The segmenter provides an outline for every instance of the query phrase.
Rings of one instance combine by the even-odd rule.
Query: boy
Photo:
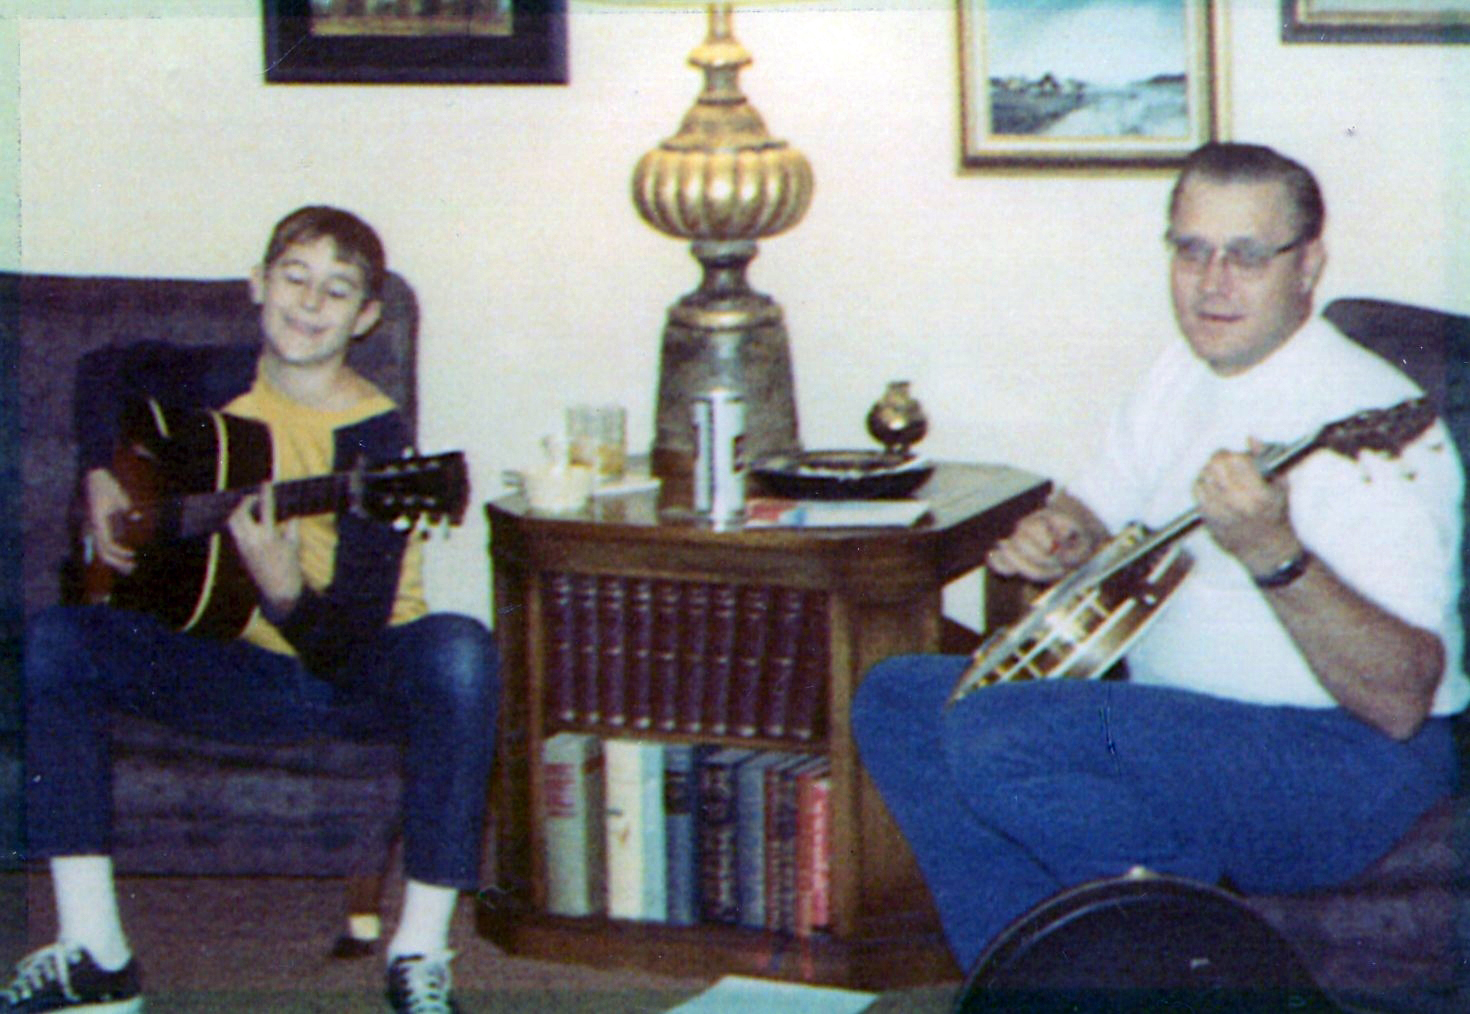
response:
[[[497,658],[492,637],[477,619],[429,613],[422,594],[420,546],[405,531],[350,512],[277,521],[272,487],[264,484],[230,515],[226,529],[258,594],[258,606],[237,639],[217,641],[172,629],[151,615],[100,605],[60,606],[37,615],[28,628],[25,654],[28,842],[31,858],[48,860],[57,903],[59,940],[23,959],[0,1007],[8,1014],[54,1011],[134,1012],[142,1009],[140,974],[119,919],[109,855],[110,815],[107,713],[121,709],[224,740],[277,740],[347,730],[397,736],[404,744],[404,906],[388,951],[388,1000],[393,1011],[453,1011],[447,936],[458,891],[475,887],[498,700]],[[386,268],[382,244],[370,226],[341,209],[307,206],[282,219],[249,283],[262,323],[259,350],[217,349],[202,357],[158,342],[134,347],[113,376],[92,378],[101,397],[146,397],[161,409],[211,408],[269,425],[275,482],[342,470],[357,462],[396,459],[408,442],[406,424],[389,398],[345,363],[349,345],[377,323]],[[97,559],[124,576],[138,566],[135,551],[115,538],[109,521],[130,504],[123,486],[110,469],[119,405],[78,413],[87,532]]]

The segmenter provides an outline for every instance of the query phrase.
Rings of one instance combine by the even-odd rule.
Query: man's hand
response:
[[[115,476],[108,469],[98,468],[87,472],[83,481],[83,491],[86,503],[86,529],[84,533],[90,542],[92,556],[110,568],[124,575],[131,574],[136,565],[136,558],[132,549],[116,540],[113,529],[113,518],[127,512],[132,506],[131,500]]]
[[[999,542],[987,556],[987,565],[995,574],[1020,577],[1039,582],[1051,582],[1085,562],[1108,536],[1106,528],[1084,504],[1063,492],[1058,492],[1047,505],[1022,518],[1011,535]]]
[[[289,613],[300,597],[304,581],[299,558],[300,542],[298,520],[292,519],[282,524],[276,521],[273,487],[265,482],[258,493],[246,497],[229,517],[228,526],[244,564],[261,593],[267,613],[279,617]]]
[[[1288,507],[1289,491],[1284,475],[1269,480],[1262,476],[1255,458],[1262,448],[1258,441],[1251,440],[1251,453],[1219,451],[1212,456],[1196,480],[1194,491],[1201,518],[1218,544],[1255,576],[1267,574],[1302,551],[1302,547],[1290,520]]]
[[[1289,584],[1262,591],[1324,689],[1343,707],[1395,739],[1413,736],[1430,712],[1444,667],[1445,649],[1436,633],[1406,623],[1344,582],[1325,561],[1314,558],[1308,569]],[[1201,515],[1215,541],[1256,577],[1267,575],[1303,550],[1288,513],[1289,491],[1281,476],[1269,481],[1260,475],[1254,458],[1261,446],[1252,440],[1251,453],[1216,452],[1196,479],[1195,494]]]

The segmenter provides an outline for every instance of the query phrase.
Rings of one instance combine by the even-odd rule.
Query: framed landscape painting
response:
[[[966,167],[1068,168],[1176,166],[1195,147],[1224,134],[1223,21],[1218,0],[960,0],[962,160]]]
[[[264,0],[265,80],[274,83],[565,84],[567,79],[565,0]]]
[[[1470,0],[1282,0],[1283,41],[1291,42],[1392,43],[1470,43]]]

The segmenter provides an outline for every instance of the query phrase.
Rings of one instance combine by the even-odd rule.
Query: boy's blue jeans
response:
[[[28,851],[32,858],[108,853],[111,834],[111,763],[108,728],[110,711],[141,715],[192,733],[233,742],[287,742],[318,734],[400,739],[404,746],[403,773],[404,863],[408,878],[467,890],[477,887],[488,779],[493,755],[499,692],[496,644],[484,625],[467,617],[438,614],[385,630],[358,647],[337,677],[347,691],[312,675],[296,660],[238,641],[214,641],[172,631],[151,617],[103,606],[61,606],[36,615],[28,625],[24,659]]]
[[[1341,883],[1385,853],[1421,814],[1454,789],[1455,761],[1448,720],[1432,719],[1411,741],[1398,743],[1340,710],[1253,706],[1171,689],[1112,682],[1056,681],[983,687],[945,712],[944,703],[968,658],[928,655],[892,658],[871,669],[852,702],[852,727],[864,763],[909,843],[937,905],[949,945],[963,969],[969,969],[987,945],[1009,922],[1062,889],[1139,867],[1213,883],[1225,880],[1246,893],[1302,891]]]

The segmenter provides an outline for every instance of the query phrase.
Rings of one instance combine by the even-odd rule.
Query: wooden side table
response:
[[[931,515],[914,528],[714,531],[680,512],[660,511],[656,493],[599,498],[579,517],[538,517],[518,495],[488,504],[495,605],[505,687],[496,784],[500,904],[480,907],[480,930],[510,952],[589,962],[671,966],[692,974],[738,972],[882,988],[958,975],[939,936],[937,918],[910,852],[861,766],[848,728],[850,702],[863,673],[877,661],[897,654],[936,651],[941,645],[943,587],[982,565],[985,552],[1024,514],[1041,505],[1050,485],[1034,474],[1003,466],[944,463],[915,495],[931,502]],[[547,915],[540,804],[540,756],[542,740],[562,729],[582,729],[605,735],[825,753],[831,766],[833,852],[830,932],[802,939],[725,925],[685,926]],[[626,608],[624,584],[647,599],[649,587],[708,588],[715,597],[799,589],[815,606],[819,629],[816,715],[806,729],[757,729],[754,735],[627,716],[567,711],[557,679],[558,650],[551,617],[570,582],[613,587],[618,608]]]

